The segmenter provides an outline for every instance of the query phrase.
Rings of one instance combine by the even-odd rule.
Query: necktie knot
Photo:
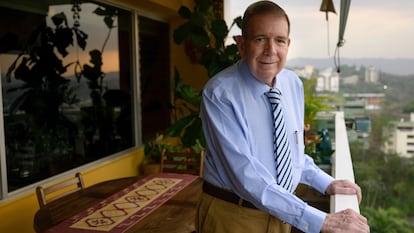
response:
[[[266,93],[265,93],[269,100],[272,105],[275,104],[279,104],[280,102],[281,97],[281,93],[279,89],[275,88],[271,88],[268,93],[267,91]]]

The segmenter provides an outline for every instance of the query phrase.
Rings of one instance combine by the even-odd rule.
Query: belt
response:
[[[254,209],[257,209],[252,203],[245,200],[244,200],[234,193],[230,191],[220,188],[209,183],[205,181],[204,180],[203,187],[203,192],[204,192],[212,196],[231,203],[241,206]]]

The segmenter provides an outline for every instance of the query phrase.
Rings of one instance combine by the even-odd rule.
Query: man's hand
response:
[[[361,188],[357,185],[354,183],[347,180],[335,180],[327,187],[326,192],[326,194],[330,195],[337,194],[347,194],[351,195],[353,194],[357,195],[358,203],[360,203],[362,199]]]
[[[323,233],[369,233],[370,231],[369,226],[367,222],[367,219],[351,209],[347,209],[333,214],[328,214],[323,224],[321,231]]]

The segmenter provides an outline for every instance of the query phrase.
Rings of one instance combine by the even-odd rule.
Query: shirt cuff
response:
[[[317,176],[314,180],[314,182],[312,185],[312,187],[319,191],[320,193],[325,194],[327,187],[333,182],[334,178],[326,173],[324,171],[320,170]]]
[[[312,233],[319,233],[325,220],[327,214],[326,213],[315,208],[311,206],[307,205],[302,216],[299,220],[299,223],[294,225],[303,232]]]

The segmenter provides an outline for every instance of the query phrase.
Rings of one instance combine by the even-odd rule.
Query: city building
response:
[[[375,68],[371,66],[371,67],[366,68],[365,73],[365,82],[370,83],[377,83],[379,79],[379,71]]]
[[[294,69],[295,73],[300,77],[307,79],[310,79],[315,71],[314,66],[310,65],[306,65],[303,69]]]
[[[383,151],[386,153],[396,153],[400,156],[410,158],[414,156],[414,113],[410,113],[410,120],[406,122],[403,118],[399,121],[392,122],[390,127],[388,127],[384,130],[384,138],[387,139],[383,146]]]
[[[367,101],[363,99],[354,99],[352,100],[347,100],[344,104],[343,108],[348,137],[350,142],[355,141],[362,143],[363,148],[368,149],[369,147],[369,137],[371,130],[371,120],[367,115],[367,111],[366,107]]]
[[[375,110],[380,110],[381,108],[381,104],[385,96],[385,94],[383,93],[344,93],[343,96],[345,99],[360,100],[365,102],[365,109],[370,111]]]
[[[338,73],[334,72],[333,71],[331,67],[320,72],[318,78],[317,77],[316,91],[319,92],[325,91],[332,92],[338,92],[339,90],[339,77]]]
[[[358,83],[359,79],[360,78],[356,75],[350,75],[352,76],[343,77],[341,78],[342,84],[349,85],[354,85]]]

